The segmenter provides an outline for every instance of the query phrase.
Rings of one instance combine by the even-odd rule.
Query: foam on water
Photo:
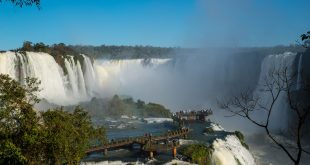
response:
[[[210,126],[211,127],[213,131],[226,131],[224,129],[221,125],[213,123],[211,123]]]
[[[235,135],[228,135],[224,140],[220,139],[216,139],[213,143],[214,152],[213,153],[212,158],[214,162],[214,164],[219,165],[240,165],[238,164],[245,165],[255,165],[255,162],[253,157],[251,153],[243,146],[242,145],[239,140]]]
[[[114,161],[101,161],[99,162],[82,162],[81,165],[126,165],[130,164],[135,165],[144,165],[144,163],[140,162],[130,162]]]

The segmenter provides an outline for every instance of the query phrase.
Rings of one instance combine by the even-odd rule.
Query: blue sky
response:
[[[10,49],[20,47],[23,41],[42,42],[49,44],[62,42],[68,44],[99,45],[103,44],[112,45],[143,45],[166,46],[196,47],[219,46],[270,46],[283,44],[286,45],[293,43],[297,40],[300,34],[310,30],[310,12],[309,8],[310,4],[310,0],[42,0],[41,11],[34,7],[27,7],[21,8],[15,7],[8,3],[4,3],[0,4],[0,49]]]

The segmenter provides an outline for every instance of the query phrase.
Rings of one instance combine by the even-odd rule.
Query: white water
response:
[[[84,56],[85,66],[83,70],[79,61],[75,62],[73,58],[64,59],[65,67],[68,73],[65,76],[63,69],[57,64],[55,60],[51,55],[44,53],[40,53],[28,52],[25,54],[10,52],[0,53],[0,73],[9,75],[13,78],[21,82],[21,83],[25,83],[25,77],[34,77],[41,81],[40,88],[41,90],[38,94],[39,97],[45,99],[51,103],[54,103],[60,105],[66,105],[75,104],[81,101],[86,101],[95,96],[92,91],[95,88],[99,89],[100,87],[93,85],[91,89],[87,89],[86,86],[90,86],[88,83],[95,81],[93,77],[89,75],[89,70],[93,70],[93,66],[87,62],[89,58]],[[87,82],[86,82],[84,77],[87,77]]]
[[[276,71],[282,68],[287,67],[287,75],[291,75],[293,72],[293,65],[296,57],[296,53],[287,52],[283,54],[273,55],[266,56],[263,61],[261,67],[261,71],[259,79],[258,84],[254,92],[254,97],[260,98],[259,104],[268,107],[271,105],[272,99],[272,95],[268,92],[265,91],[266,87],[264,87],[267,81],[271,80],[270,76],[274,70]],[[272,121],[270,127],[273,129],[282,129],[282,130],[287,128],[287,117],[288,109],[287,98],[285,92],[281,92],[278,98],[273,107],[271,116],[270,121]],[[260,111],[252,115],[260,122],[264,123],[266,119],[267,111]],[[276,87],[274,85],[273,91],[276,91]]]
[[[221,125],[213,123],[211,123],[210,127],[211,127],[213,131],[225,131],[223,127]]]
[[[156,59],[148,60],[146,66],[146,61],[141,59],[135,60],[123,60],[119,61],[109,60],[101,60],[92,62],[87,56],[83,55],[83,62],[77,61],[74,60],[73,56],[67,56],[70,58],[64,58],[64,69],[59,65],[52,56],[46,53],[42,53],[28,52],[24,54],[12,52],[6,52],[4,53],[0,53],[0,73],[9,75],[23,84],[26,77],[34,77],[41,81],[40,90],[38,96],[45,99],[49,102],[59,105],[73,105],[83,101],[88,101],[93,97],[109,96],[115,94],[124,94],[119,92],[126,87],[126,81],[130,81],[130,78],[139,79],[139,76],[136,71],[146,70],[148,73],[150,72],[159,65],[163,64],[169,60],[167,59]],[[68,72],[65,74],[64,70]]]
[[[153,91],[151,85],[148,91],[145,90],[145,87],[148,85],[147,80],[156,79],[151,76],[158,76],[156,72],[159,66],[163,65],[169,61],[169,59],[152,59],[148,60],[140,59],[128,59],[124,60],[95,60],[95,68],[98,73],[99,82],[102,86],[104,88],[104,92],[109,95],[120,94],[125,94],[133,96],[141,96],[141,92],[143,93]],[[138,87],[140,87],[140,91]]]
[[[301,88],[302,84],[302,75],[301,77],[302,71],[302,61],[303,55],[302,53],[299,57],[298,66],[298,74],[297,81],[296,90],[299,90]]]
[[[79,164],[82,165],[126,165],[130,164],[135,165],[144,165],[144,163],[140,162],[130,162],[114,161],[103,161],[99,162],[83,162]]]
[[[179,160],[173,159],[175,160],[171,160],[171,161],[164,164],[165,165],[198,165],[196,164],[187,162]]]
[[[239,161],[241,165],[255,165],[255,162],[253,157],[251,153],[244,147],[242,145],[237,137],[233,135],[228,135],[225,139],[225,140],[218,139],[213,142],[214,151],[212,157],[213,160],[215,165],[239,165],[239,162],[238,164]]]
[[[68,73],[67,76],[69,80],[69,86],[68,86],[71,92],[71,96],[75,97],[78,96],[82,99],[80,100],[87,100],[87,96],[85,84],[84,77],[80,62],[78,60],[75,64],[74,58],[72,56],[68,59],[65,59],[65,66],[67,70]]]
[[[143,118],[143,122],[144,121],[149,124],[150,123],[160,123],[169,122],[173,122],[173,119],[171,118]]]
[[[17,54],[10,52],[1,53],[0,58],[0,73],[7,74],[11,76],[11,77],[24,83],[24,79],[27,77],[34,77],[38,78],[41,82],[40,88],[43,89],[38,95],[42,98],[44,98],[52,102],[61,103],[59,104],[64,104],[70,100],[64,99],[68,97],[67,96],[63,72],[61,68],[55,61],[53,57],[47,54],[43,53],[27,53],[27,55]]]

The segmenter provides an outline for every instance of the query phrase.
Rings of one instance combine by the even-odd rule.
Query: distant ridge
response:
[[[11,51],[45,52],[51,55],[56,59],[67,55],[79,56],[83,54],[93,59],[101,58],[112,59],[137,59],[160,58],[172,58],[178,55],[188,55],[192,54],[199,55],[203,55],[207,52],[211,51],[216,52],[227,54],[254,54],[258,55],[263,54],[279,54],[290,51],[291,52],[304,52],[306,49],[299,45],[295,45],[285,46],[281,45],[272,47],[240,47],[242,48],[234,47],[220,47],[198,48],[191,48],[169,47],[139,46],[141,45],[133,46],[126,46],[104,45],[99,46],[85,45],[67,45],[63,43],[55,44],[51,45],[47,45],[42,42],[37,43],[33,43],[29,41],[25,41],[22,47]],[[0,51],[1,53],[6,51]]]

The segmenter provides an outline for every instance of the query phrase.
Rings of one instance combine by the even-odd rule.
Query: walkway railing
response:
[[[144,145],[148,143],[155,143],[161,141],[169,141],[167,140],[183,137],[181,138],[186,137],[189,132],[189,129],[187,128],[182,128],[184,129],[180,129],[173,131],[169,131],[166,133],[162,135],[153,136],[149,135],[136,137],[132,138],[132,137],[124,139],[118,139],[111,141],[107,144],[103,146],[95,147],[91,148],[86,151],[87,154],[89,154],[93,152],[105,152],[109,149],[119,148],[126,147],[133,144],[137,144]]]

